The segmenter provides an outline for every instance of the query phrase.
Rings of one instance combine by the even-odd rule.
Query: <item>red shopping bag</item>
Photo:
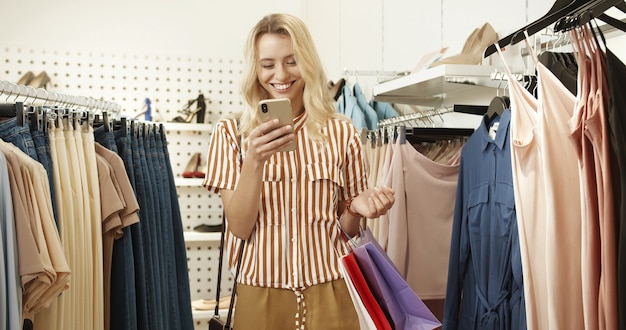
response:
[[[400,274],[398,270],[368,229],[362,232],[361,244],[353,249],[353,253],[371,291],[385,313],[389,315],[394,329],[399,330],[403,329],[430,330],[441,326],[441,322],[437,319]]]
[[[358,295],[357,299],[360,299],[367,314],[371,319],[376,330],[392,330],[391,326],[386,316],[370,290],[353,253],[350,253],[340,259],[345,269],[348,276],[344,276],[347,282],[349,280],[356,290]],[[369,327],[364,327],[362,324],[361,329],[369,329]],[[355,299],[353,296],[353,303]]]

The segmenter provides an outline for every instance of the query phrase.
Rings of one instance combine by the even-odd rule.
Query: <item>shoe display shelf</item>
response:
[[[455,64],[445,64],[400,77],[378,84],[372,88],[374,100],[385,102],[429,106],[435,107],[445,105],[447,99],[454,99],[457,104],[475,104],[485,99],[491,99],[498,89],[503,90],[507,84],[500,79],[493,79],[493,73],[498,71],[496,66]]]

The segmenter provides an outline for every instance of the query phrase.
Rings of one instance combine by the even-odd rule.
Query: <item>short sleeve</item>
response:
[[[237,124],[236,119],[230,118],[226,119],[221,119],[216,125],[212,133],[207,154],[206,174],[202,184],[203,187],[217,194],[220,189],[225,189],[234,190],[239,177],[241,165],[241,161],[238,156],[240,147],[238,142],[237,131]]]
[[[343,197],[345,201],[358,195],[368,188],[366,165],[365,164],[361,140],[357,129],[350,125],[348,127],[348,139],[346,149],[346,158],[344,174],[345,178],[345,183],[343,191]]]

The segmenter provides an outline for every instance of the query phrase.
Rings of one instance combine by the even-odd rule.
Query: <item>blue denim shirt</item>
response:
[[[523,288],[513,280],[512,254],[519,254],[517,231],[509,137],[510,110],[506,109],[499,118],[497,117],[491,121],[500,123],[494,140],[489,135],[490,120],[486,114],[480,126],[470,137],[462,149],[453,225],[443,327],[445,329],[511,329],[512,323],[511,303],[519,307],[519,297]],[[516,274],[520,274],[521,269],[515,269]],[[516,292],[512,292],[513,286]]]

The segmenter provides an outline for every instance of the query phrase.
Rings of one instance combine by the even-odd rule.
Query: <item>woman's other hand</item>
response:
[[[377,218],[382,215],[386,214],[388,210],[392,207],[395,201],[394,190],[388,187],[375,187],[364,191],[352,200],[350,207],[352,212],[357,213],[366,218]]]

